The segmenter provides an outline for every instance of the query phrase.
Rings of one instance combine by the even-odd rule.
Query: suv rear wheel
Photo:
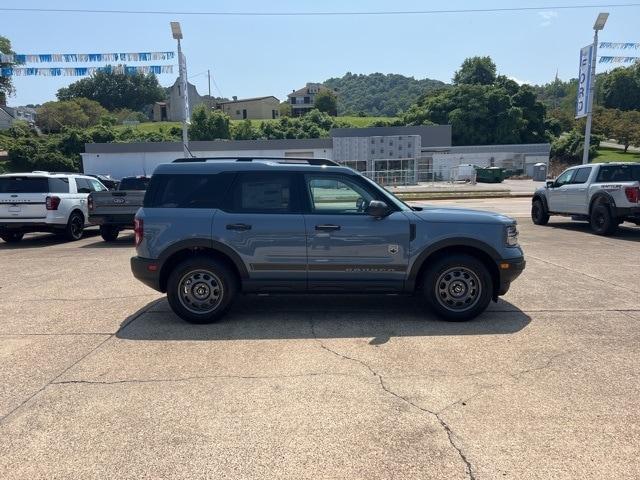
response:
[[[212,323],[221,318],[230,306],[236,294],[237,287],[234,275],[224,264],[212,258],[202,256],[186,260],[176,266],[169,276],[167,286],[167,295],[168,301],[173,311],[184,320],[191,323],[200,324]]]
[[[84,218],[82,214],[76,211],[71,214],[63,233],[64,237],[69,241],[74,241],[79,240],[83,237],[84,223]]]
[[[544,206],[543,202],[539,199],[537,199],[532,202],[531,216],[533,223],[537,225],[546,225],[548,222],[550,217]]]
[[[463,321],[472,319],[482,313],[487,307],[491,299],[493,290],[493,284],[491,276],[486,266],[479,260],[471,255],[463,254],[454,254],[437,260],[426,270],[423,285],[423,292],[427,301],[438,316],[447,321]]]
[[[24,235],[23,233],[15,232],[6,232],[8,233],[3,233],[0,237],[3,240],[8,243],[16,243],[21,241]]]

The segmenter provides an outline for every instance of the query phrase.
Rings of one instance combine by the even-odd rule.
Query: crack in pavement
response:
[[[475,476],[471,462],[463,451],[462,447],[457,444],[456,439],[460,440],[440,415],[440,412],[435,412],[420,406],[408,399],[398,394],[392,390],[385,384],[382,376],[367,363],[359,359],[342,354],[332,349],[326,345],[322,341],[318,336],[315,329],[315,323],[312,316],[310,320],[311,330],[313,337],[323,349],[340,358],[360,364],[368,370],[372,375],[378,379],[379,384],[383,391],[392,396],[423,412],[431,415],[435,417],[447,435],[448,440],[451,446],[455,449],[465,466],[465,470],[470,480],[475,480]]]
[[[224,379],[242,379],[249,380],[298,378],[324,376],[335,376],[354,377],[354,375],[344,373],[328,372],[309,372],[311,373],[275,375],[215,375],[193,376],[171,379],[133,379],[106,381],[82,380],[66,380],[50,382],[50,385],[65,385],[76,384],[99,385],[134,384],[157,383],[168,383],[187,382],[195,380]]]

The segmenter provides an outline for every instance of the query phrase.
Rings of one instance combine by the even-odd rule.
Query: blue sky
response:
[[[398,73],[419,78],[426,77],[449,81],[464,58],[475,55],[491,55],[500,72],[522,82],[543,83],[552,80],[557,70],[561,79],[576,77],[579,49],[592,41],[592,24],[600,9],[555,10],[549,5],[602,4],[607,0],[453,0],[441,1],[397,0],[393,2],[378,0],[326,0],[322,2],[278,0],[194,1],[172,2],[167,0],[90,2],[57,0],[54,8],[75,8],[201,11],[369,11],[481,8],[525,6],[541,7],[541,11],[352,17],[253,17],[173,15],[146,15],[1,12],[0,34],[9,37],[17,53],[89,53],[175,50],[168,21],[181,21],[190,78],[201,94],[207,93],[206,69],[211,69],[217,87],[212,85],[212,94],[245,97],[271,95],[284,99],[287,93],[309,81],[321,81],[350,71],[354,73]],[[9,100],[11,106],[53,100],[57,89],[77,79],[72,77],[15,77],[17,95]],[[640,42],[640,7],[606,8],[611,14],[600,40],[616,42]],[[2,7],[29,8],[53,8],[53,1],[2,0]],[[160,84],[169,85],[175,80],[175,75],[159,75]],[[634,3],[629,0],[614,3]]]

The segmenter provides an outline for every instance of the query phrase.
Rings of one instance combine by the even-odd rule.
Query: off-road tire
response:
[[[493,282],[492,277],[486,265],[476,257],[466,254],[454,254],[437,259],[426,269],[422,282],[422,292],[427,302],[437,316],[447,321],[464,321],[472,319],[485,311],[493,295]]]
[[[590,225],[593,232],[599,235],[607,236],[615,233],[618,227],[617,219],[613,216],[611,210],[607,204],[599,204],[594,206],[591,212],[590,219]]]
[[[189,323],[204,324],[215,322],[223,316],[231,305],[236,295],[238,288],[235,275],[225,264],[213,258],[205,256],[198,256],[186,260],[175,266],[169,275],[167,286],[167,299],[173,311],[181,318]]]
[[[531,217],[534,224],[539,225],[545,225],[549,222],[550,217],[543,203],[540,199],[533,200],[531,211]]]

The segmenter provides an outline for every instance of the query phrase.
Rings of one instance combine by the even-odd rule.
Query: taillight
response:
[[[59,197],[55,196],[47,196],[45,202],[47,211],[48,210],[57,210],[59,206],[61,200]]]
[[[144,224],[142,219],[135,218],[134,223],[135,245],[136,247],[139,246],[142,241],[144,233],[144,228],[143,226]]]
[[[94,209],[94,201],[91,195],[89,195],[87,201],[89,211]]]
[[[627,198],[627,200],[631,203],[638,203],[640,200],[640,187],[626,187],[625,190],[625,194]]]

